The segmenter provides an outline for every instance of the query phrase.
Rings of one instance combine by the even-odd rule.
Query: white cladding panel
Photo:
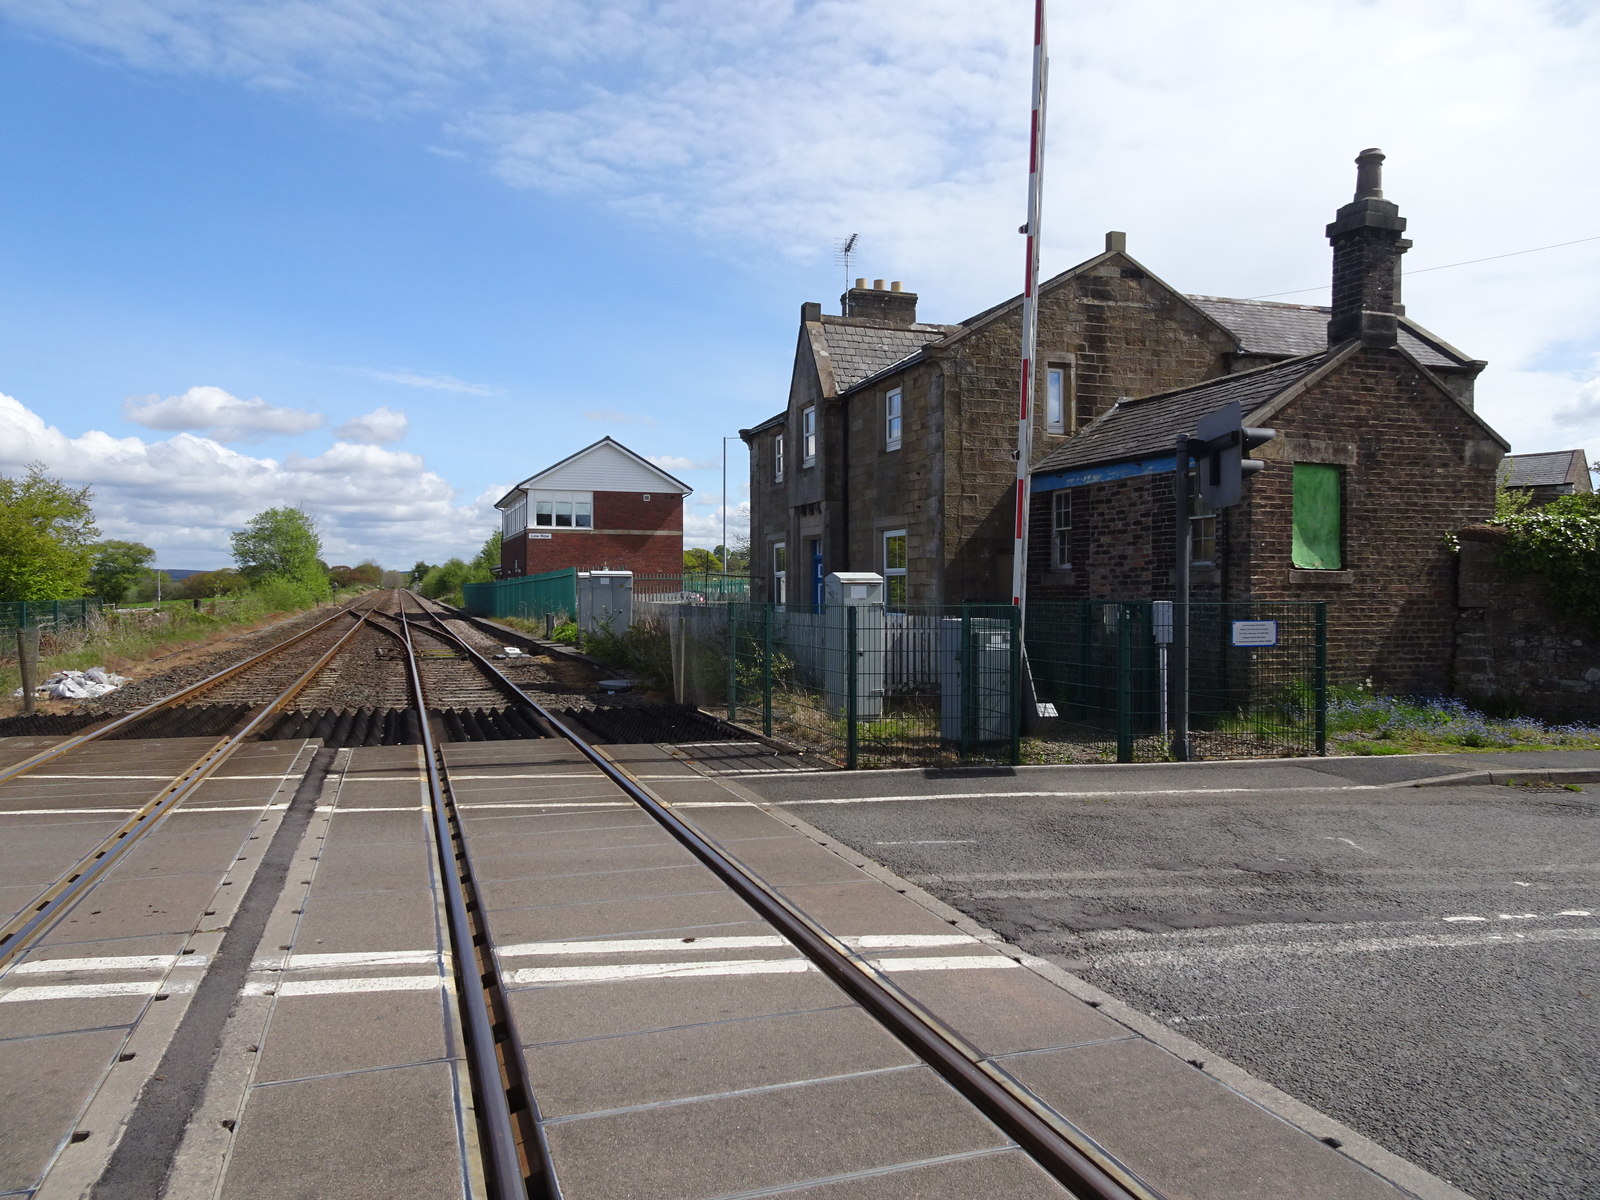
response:
[[[686,490],[646,464],[616,447],[602,443],[572,459],[534,477],[525,484],[529,491],[570,490],[675,494],[686,494]]]

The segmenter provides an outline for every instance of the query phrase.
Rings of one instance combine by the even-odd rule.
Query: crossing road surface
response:
[[[1411,786],[1416,779],[1461,771],[1461,759],[1057,769],[936,777],[913,772],[750,781],[751,788],[1003,935],[1484,1200],[1559,1200],[1600,1195],[1600,784]],[[1600,778],[1600,772],[1568,771],[1567,779]],[[1588,756],[1549,761],[1590,766]],[[1545,760],[1516,759],[1528,771]]]

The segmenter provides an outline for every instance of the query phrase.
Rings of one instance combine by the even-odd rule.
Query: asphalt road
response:
[[[1248,767],[1068,768],[936,777],[909,772],[746,781],[747,785],[946,901],[1026,950],[1051,960],[1483,1200],[1568,1200],[1600,1196],[1600,785],[1404,787],[1405,779],[1447,773],[1438,765],[1391,759]]]

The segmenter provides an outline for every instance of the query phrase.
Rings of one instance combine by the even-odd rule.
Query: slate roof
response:
[[[926,344],[939,340],[949,331],[949,327],[927,324],[915,324],[908,327],[882,327],[855,323],[825,316],[821,322],[822,338],[833,369],[836,391],[841,394],[862,381],[917,353]]]
[[[1317,353],[1327,347],[1326,335],[1330,309],[1326,307],[1193,295],[1184,297],[1231,332],[1238,341],[1243,353],[1296,356]],[[1402,317],[1398,339],[1399,345],[1426,367],[1464,366],[1471,362]]]
[[[1329,361],[1330,351],[1324,351],[1248,372],[1225,376],[1189,388],[1121,402],[1086,426],[1076,437],[1038,461],[1031,470],[1037,475],[1093,465],[1173,454],[1175,436],[1181,432],[1192,434],[1199,420],[1237,399],[1246,418]]]
[[[1532,487],[1574,484],[1581,490],[1589,490],[1582,485],[1589,483],[1586,452],[1581,449],[1507,456],[1502,465],[1503,485],[1509,487]]]

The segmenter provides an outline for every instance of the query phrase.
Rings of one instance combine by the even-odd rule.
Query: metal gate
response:
[[[1029,604],[1024,632],[1036,696],[1056,712],[1038,730],[1045,758],[1060,761],[1163,761],[1172,757],[1171,732],[1179,698],[1171,694],[1170,634],[1172,606],[1150,601],[1048,601]],[[1189,674],[1190,752],[1194,760],[1322,755],[1326,746],[1326,614],[1323,602],[1235,602],[1192,602],[1189,606]]]

